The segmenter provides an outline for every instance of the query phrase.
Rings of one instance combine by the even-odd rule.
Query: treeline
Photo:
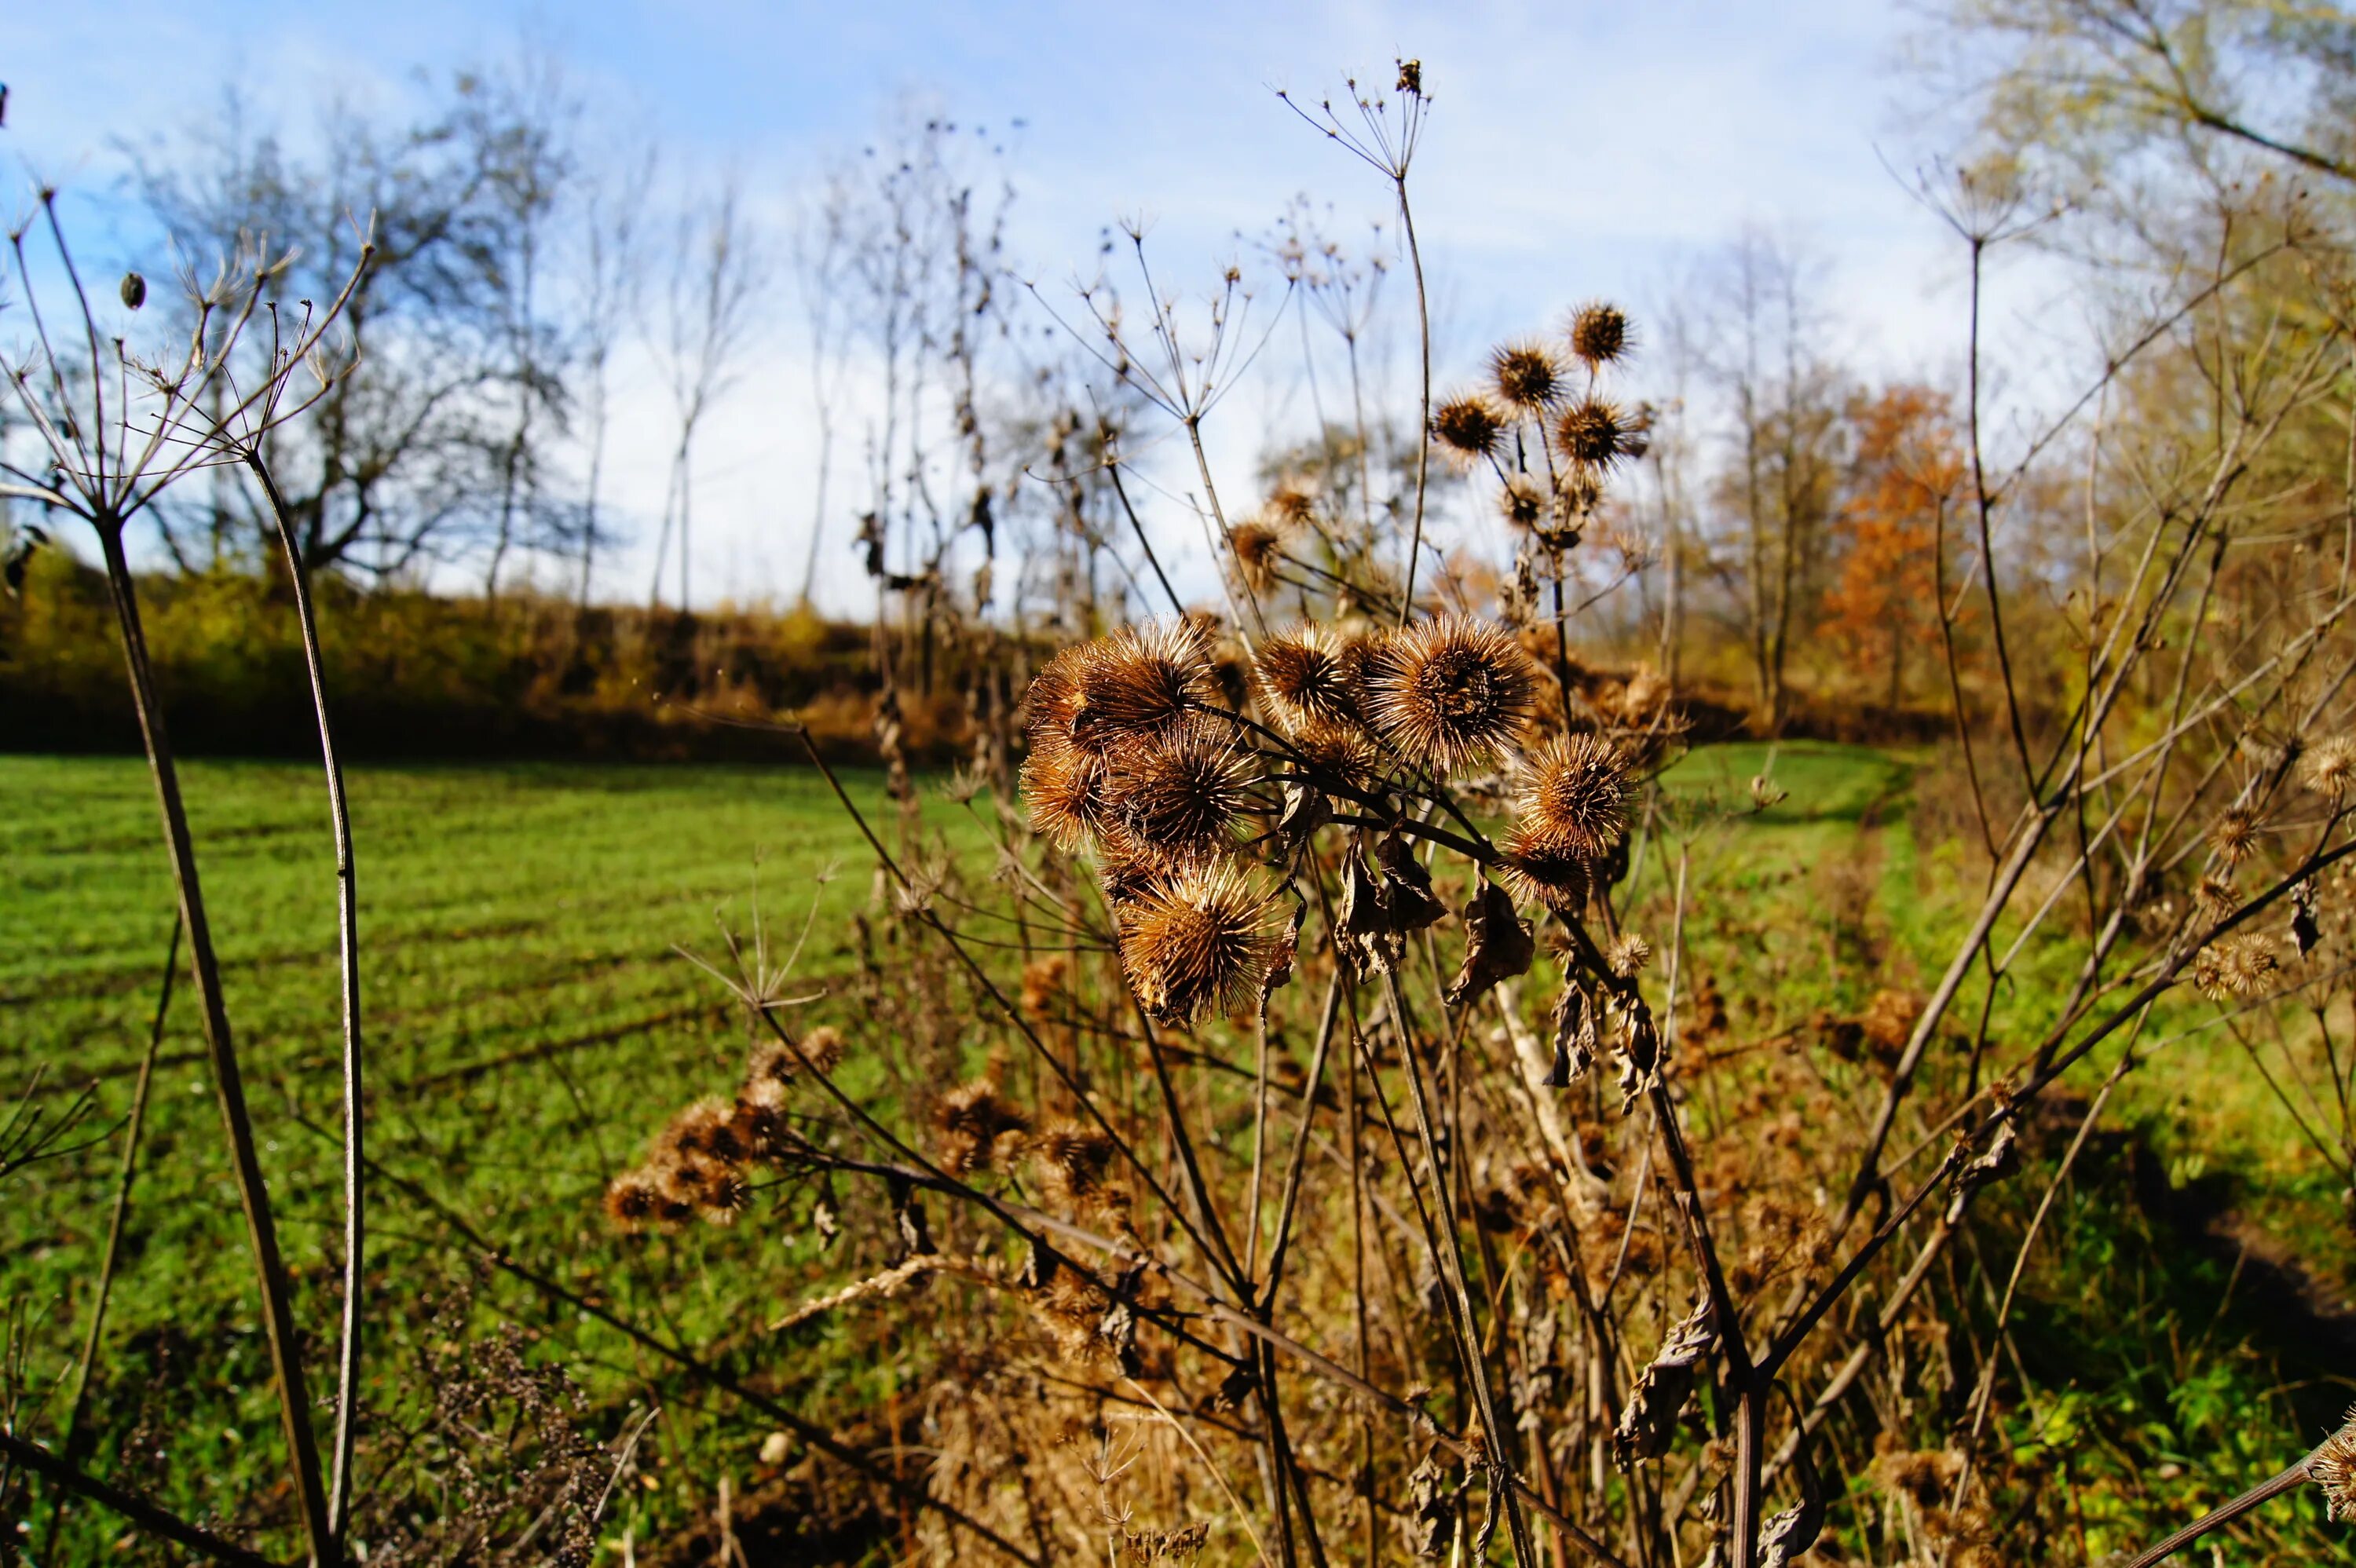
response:
[[[367,592],[326,573],[317,581],[329,694],[348,755],[364,759],[538,758],[755,761],[799,760],[800,746],[776,729],[786,715],[807,724],[830,759],[878,762],[878,687],[871,629],[795,610],[708,613],[576,604],[530,593],[455,599],[388,587]],[[302,655],[284,577],[225,571],[154,574],[139,583],[160,688],[184,750],[213,755],[314,756],[317,749]],[[140,746],[101,572],[59,550],[32,559],[20,596],[0,599],[0,750],[135,753]],[[936,695],[899,699],[900,744],[910,763],[940,765],[971,749],[966,699],[944,684]]]

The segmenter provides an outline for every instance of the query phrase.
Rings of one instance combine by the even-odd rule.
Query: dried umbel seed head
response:
[[[1490,362],[1491,377],[1497,396],[1509,407],[1527,411],[1548,409],[1565,394],[1567,379],[1563,368],[1549,349],[1530,341],[1503,345],[1493,352]]]
[[[1254,652],[1258,688],[1270,716],[1283,728],[1293,732],[1319,724],[1341,725],[1354,722],[1359,715],[1353,683],[1356,659],[1349,646],[1329,628],[1308,622],[1263,638]]]
[[[935,1106],[934,1120],[939,1136],[940,1166],[949,1175],[960,1178],[996,1168],[1005,1151],[1003,1147],[1029,1130],[1029,1118],[1001,1097],[996,1083],[985,1078],[958,1086],[942,1096]]]
[[[1466,393],[1449,398],[1431,412],[1431,435],[1455,457],[1468,462],[1492,453],[1505,427],[1505,417],[1483,393]]]
[[[1130,626],[1092,644],[1079,682],[1079,701],[1070,725],[1071,741],[1077,749],[1100,754],[1119,742],[1168,732],[1187,723],[1191,716],[1216,704],[1217,688],[1207,655],[1208,635],[1200,625],[1182,621]]]
[[[2323,1443],[2308,1464],[2308,1476],[2323,1490],[2329,1518],[2336,1523],[2356,1518],[2356,1410],[2350,1411],[2344,1424]]]
[[[1629,932],[1614,940],[1606,953],[1606,962],[1613,973],[1624,978],[1632,978],[1642,972],[1649,965],[1652,955],[1651,943],[1640,935]]]
[[[1498,507],[1507,522],[1515,527],[1534,530],[1539,528],[1548,518],[1550,505],[1548,493],[1537,481],[1526,475],[1516,475],[1508,478],[1499,495]]]
[[[1266,592],[1277,584],[1276,569],[1280,557],[1283,536],[1279,529],[1264,522],[1249,521],[1230,528],[1228,538],[1237,570],[1246,585],[1255,592]]]
[[[1111,765],[1108,791],[1118,831],[1125,847],[1144,860],[1171,867],[1213,858],[1230,847],[1233,820],[1251,804],[1248,773],[1242,759],[1226,740],[1195,728],[1141,741],[1117,752]]]
[[[2197,955],[2193,966],[2194,984],[2206,997],[2218,1001],[2258,995],[2279,967],[2279,957],[2272,940],[2261,935],[2244,935],[2211,944]]]
[[[1518,805],[1521,819],[1539,837],[1564,841],[1591,855],[1599,855],[1619,841],[1625,830],[1629,784],[1626,762],[1613,743],[1590,734],[1572,734],[1554,740],[1525,763]]]
[[[1119,953],[1139,1000],[1157,1021],[1185,1028],[1206,1015],[1236,1012],[1255,998],[1278,945],[1266,897],[1233,865],[1224,864],[1180,876],[1142,893],[1123,923]]]
[[[2212,826],[2208,836],[2209,843],[2220,861],[2228,867],[2240,866],[2255,850],[2260,817],[2255,807],[2248,803],[2235,803],[2225,809]]]
[[[1525,822],[1510,830],[1501,847],[1505,854],[1504,877],[1509,889],[1520,901],[1538,903],[1558,912],[1576,913],[1587,903],[1593,879],[1591,859],[1577,845],[1536,831]]]
[[[1627,317],[1620,308],[1604,302],[1592,302],[1579,307],[1571,315],[1567,334],[1572,353],[1591,370],[1622,359],[1633,346],[1633,333]]]
[[[1636,425],[1623,410],[1608,399],[1589,397],[1563,410],[1553,429],[1558,452],[1567,462],[1595,473],[1602,473],[1641,451]]]
[[[1061,743],[1034,748],[1024,761],[1020,775],[1021,792],[1027,805],[1031,826],[1061,850],[1070,854],[1087,846],[1111,823],[1112,804],[1108,792],[1109,778],[1106,761],[1097,754]]]
[[[1445,775],[1485,764],[1514,737],[1530,710],[1538,685],[1536,667],[1509,630],[1490,621],[1451,615],[1419,623],[1391,635],[1367,655],[1364,688],[1367,715],[1384,737],[1411,761]]]
[[[2334,736],[2319,742],[2308,752],[2304,767],[2304,779],[2308,788],[2337,802],[2344,799],[2356,785],[2356,737]]]

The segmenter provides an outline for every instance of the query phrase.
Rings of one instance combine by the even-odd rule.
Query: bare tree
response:
[[[580,553],[579,602],[585,609],[592,591],[596,547],[605,537],[602,509],[604,473],[610,423],[614,354],[642,306],[648,262],[640,193],[651,187],[657,158],[650,144],[615,163],[620,177],[591,184],[582,206],[582,290],[578,311],[580,363],[584,375],[588,453],[578,535]]]
[[[665,292],[656,347],[669,380],[679,423],[649,603],[660,605],[663,557],[674,528],[678,540],[680,606],[691,609],[690,577],[693,439],[708,412],[738,381],[750,347],[751,311],[765,275],[757,241],[742,209],[742,184],[733,172],[712,196],[691,202],[679,214],[675,249]]]

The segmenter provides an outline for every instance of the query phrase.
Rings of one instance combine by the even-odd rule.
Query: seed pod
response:
[[[124,274],[120,285],[120,296],[124,305],[134,311],[141,310],[146,298],[147,288],[144,276],[133,270]]]

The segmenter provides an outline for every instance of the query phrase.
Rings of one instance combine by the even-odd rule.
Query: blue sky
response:
[[[1822,255],[1841,346],[1869,371],[1943,373],[1957,357],[1958,254],[1890,174],[1940,146],[1892,66],[1910,13],[1868,0],[1453,5],[1207,4],[1191,5],[756,4],[744,0],[557,5],[412,0],[383,4],[120,0],[20,9],[0,31],[0,79],[11,87],[5,155],[70,189],[102,195],[121,170],[120,143],[165,144],[217,106],[226,82],[296,132],[329,92],[382,103],[411,91],[408,76],[511,52],[524,29],[553,44],[596,113],[619,126],[647,122],[687,161],[738,165],[757,195],[785,211],[830,157],[861,144],[889,103],[913,91],[969,122],[1024,121],[1011,163],[1021,193],[1012,249],[1050,287],[1090,267],[1104,224],[1144,215],[1165,277],[1199,287],[1301,191],[1365,219],[1385,213],[1381,183],[1298,123],[1273,94],[1338,94],[1345,69],[1387,86],[1395,54],[1420,57],[1434,107],[1418,169],[1419,220],[1440,308],[1442,375],[1499,334],[1546,325],[1575,300],[1600,294],[1628,300],[1642,316],[1698,254],[1749,223],[1770,225]],[[804,460],[791,402],[745,396],[719,417],[699,507],[715,552],[704,576],[745,597],[790,588],[804,546],[758,492]],[[659,440],[625,453],[625,489],[659,490]],[[1285,371],[1269,365],[1262,398],[1280,400]],[[1247,464],[1249,453],[1231,439],[1222,466]]]

